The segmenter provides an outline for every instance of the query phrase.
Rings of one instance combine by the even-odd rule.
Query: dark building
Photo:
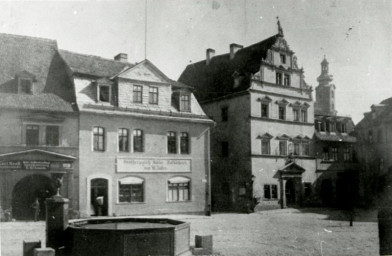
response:
[[[315,118],[315,140],[316,170],[318,177],[316,186],[322,205],[329,206],[337,206],[344,207],[348,202],[357,199],[359,166],[355,159],[354,146],[356,142],[356,138],[353,134],[354,130],[354,124],[351,118],[347,116],[338,116],[335,107],[335,85],[331,83],[333,79],[329,72],[329,64],[325,57],[321,63],[321,73],[317,80],[320,84],[316,87]]]

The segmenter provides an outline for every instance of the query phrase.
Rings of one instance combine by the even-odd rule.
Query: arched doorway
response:
[[[38,199],[40,208],[39,219],[44,221],[45,217],[45,199],[55,194],[55,192],[51,184],[51,180],[49,177],[42,175],[30,175],[22,179],[14,186],[12,194],[12,210],[13,218],[20,220],[34,220],[34,210],[31,205],[34,203],[36,198]]]
[[[326,206],[331,206],[333,202],[333,187],[332,182],[330,179],[326,179],[322,181],[321,186],[321,200],[323,205]]]
[[[286,181],[285,190],[286,202],[288,206],[292,205],[296,205],[296,188],[294,179],[289,179]]]
[[[90,191],[91,199],[90,197],[90,202],[93,207],[94,212],[93,216],[108,216],[108,180],[103,178],[96,178],[91,180]]]

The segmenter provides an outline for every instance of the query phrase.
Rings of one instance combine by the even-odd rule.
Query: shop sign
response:
[[[63,168],[67,169],[71,168],[71,163],[63,163],[59,162],[41,161],[29,161],[22,160],[18,161],[0,161],[0,169],[21,170],[49,170],[55,168],[55,169],[59,168]]]
[[[132,158],[117,158],[117,172],[191,172],[191,159],[162,159]]]

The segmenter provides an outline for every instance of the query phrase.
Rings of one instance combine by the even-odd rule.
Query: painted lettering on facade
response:
[[[117,158],[117,172],[191,172],[191,159],[149,159],[141,158],[137,159],[133,158]]]

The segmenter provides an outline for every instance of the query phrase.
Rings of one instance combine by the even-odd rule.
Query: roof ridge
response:
[[[5,33],[0,33],[0,35],[5,36],[17,38],[29,39],[51,43],[55,43],[57,46],[57,41],[58,40],[45,38],[32,36],[22,35],[13,34]]]
[[[92,57],[101,59],[107,61],[111,61],[115,63],[120,63],[134,65],[138,64],[138,63],[124,62],[117,61],[113,59],[108,58],[96,55],[81,53],[67,50],[61,49],[59,49],[60,53],[62,52],[66,52],[69,53],[83,56],[88,57]]]

